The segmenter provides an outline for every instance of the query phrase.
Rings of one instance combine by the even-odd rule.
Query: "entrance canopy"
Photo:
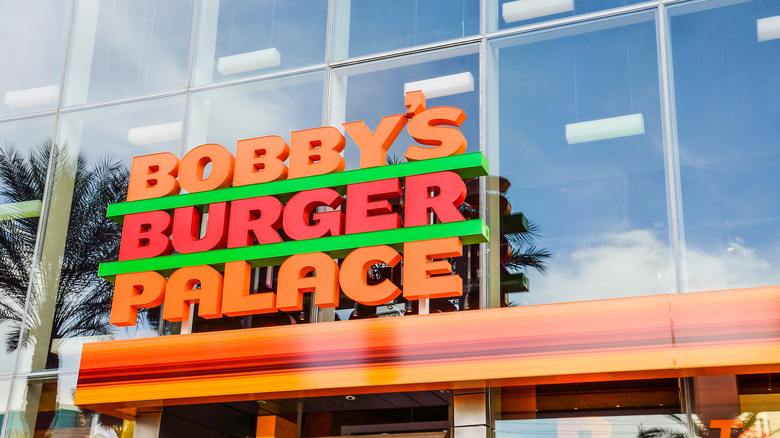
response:
[[[79,406],[131,419],[137,412],[166,405],[427,389],[450,389],[505,385],[701,375],[776,371],[780,356],[780,286],[653,296],[558,304],[273,327],[94,343],[84,346],[75,401]]]

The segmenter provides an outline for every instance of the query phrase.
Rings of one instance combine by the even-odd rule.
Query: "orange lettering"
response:
[[[420,90],[416,90],[414,91],[410,91],[405,93],[405,106],[407,107],[407,111],[405,114],[406,118],[411,118],[425,110],[426,100],[424,93]]]
[[[262,137],[237,141],[236,158],[236,165],[233,177],[233,186],[235,187],[287,179],[288,169],[284,162],[289,156],[289,147],[281,137],[275,136]]]
[[[314,304],[321,307],[337,307],[339,298],[338,275],[339,268],[335,261],[328,255],[320,252],[294,255],[285,260],[279,269],[277,297],[277,309],[284,311],[303,310],[303,293],[314,293]]]
[[[136,273],[120,274],[116,276],[112,306],[110,318],[110,323],[117,326],[128,326],[135,325],[137,321],[137,309],[142,308],[149,308],[158,306],[163,303],[166,284],[166,279],[157,272],[149,271]]]
[[[231,186],[233,175],[233,171],[235,159],[229,151],[219,144],[204,144],[193,149],[184,156],[179,167],[179,182],[182,188],[191,193],[207,191]],[[209,176],[204,178],[205,167],[211,162],[211,170]]]
[[[291,179],[325,174],[344,171],[345,161],[340,152],[345,148],[346,140],[336,127],[327,126],[318,128],[291,132],[291,148],[288,177]]]
[[[199,303],[198,316],[211,319],[222,317],[221,307],[223,280],[222,275],[212,267],[207,265],[201,266],[183,267],[178,269],[171,274],[168,281],[163,312],[163,319],[173,322],[188,320],[190,306],[194,303]],[[194,288],[200,283],[200,289]]]
[[[222,300],[222,312],[228,316],[240,316],[276,312],[275,306],[276,296],[273,292],[250,294],[250,289],[251,267],[247,261],[225,262],[223,295]]]
[[[738,419],[733,420],[727,419],[712,419],[710,422],[710,428],[718,428],[721,430],[720,434],[720,438],[731,438],[731,429],[737,429],[742,427],[742,420]]]
[[[180,193],[180,186],[176,178],[179,166],[179,159],[172,153],[165,152],[157,154],[133,157],[128,185],[127,196],[128,201],[157,198]]]
[[[383,246],[364,247],[353,250],[343,261],[340,269],[339,278],[342,290],[348,297],[361,304],[374,306],[386,303],[395,298],[401,293],[400,289],[387,278],[375,285],[368,285],[367,280],[368,271],[374,264],[383,263],[393,267],[402,259],[401,255],[390,246],[382,245]]]
[[[347,132],[354,141],[360,150],[360,168],[366,168],[385,165],[387,158],[387,152],[406,124],[407,120],[403,114],[383,117],[373,134],[362,120],[343,124]]]
[[[457,297],[462,295],[462,279],[457,275],[452,273],[452,267],[448,261],[434,259],[462,256],[462,245],[458,236],[440,239],[404,243],[403,288],[403,295],[405,299],[413,300],[431,298]]]
[[[460,130],[442,125],[448,125],[458,127],[462,124],[466,117],[465,112],[460,109],[452,107],[434,107],[421,112],[410,120],[407,129],[408,133],[420,144],[435,146],[430,148],[414,145],[410,145],[404,156],[410,161],[416,161],[443,157],[461,154],[466,150],[467,142]]]

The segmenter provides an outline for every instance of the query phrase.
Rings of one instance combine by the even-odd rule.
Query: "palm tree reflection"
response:
[[[0,221],[0,297],[0,323],[9,327],[4,339],[7,351],[31,349],[31,365],[34,370],[58,368],[60,360],[55,343],[62,339],[101,336],[110,337],[115,329],[109,323],[113,286],[96,275],[101,262],[117,258],[121,226],[105,217],[107,205],[123,201],[125,197],[129,171],[122,163],[106,158],[92,161],[81,153],[76,157],[69,157],[66,147],[53,147],[51,139],[40,143],[25,155],[10,144],[0,148],[0,199],[9,203],[43,199],[46,192],[50,193],[51,210],[41,219],[46,226],[40,228],[46,237],[35,247],[40,222],[38,217]],[[48,430],[54,419],[39,414],[43,401],[39,382],[28,383],[25,421],[27,430]],[[50,161],[55,169],[55,178],[46,179]],[[151,318],[153,326],[158,318]]]

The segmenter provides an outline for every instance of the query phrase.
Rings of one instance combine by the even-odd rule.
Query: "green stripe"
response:
[[[123,215],[158,210],[169,210],[180,207],[200,205],[263,196],[277,196],[282,200],[300,191],[328,187],[334,188],[343,193],[343,187],[349,184],[444,171],[454,171],[464,178],[488,175],[488,162],[480,151],[468,154],[354,170],[350,171],[238,187],[234,187],[209,191],[113,204],[108,206],[107,216],[121,223]]]
[[[42,200],[32,200],[30,201],[25,201],[0,205],[0,221],[29,218],[38,217],[41,215]]]
[[[150,271],[157,271],[165,275],[180,267],[204,265],[211,265],[222,271],[225,262],[247,260],[255,267],[280,265],[289,256],[303,253],[324,252],[335,258],[343,258],[354,248],[379,245],[389,245],[401,251],[403,242],[408,242],[459,236],[464,244],[487,242],[489,230],[481,219],[463,221],[346,235],[325,237],[314,239],[267,244],[236,248],[222,249],[205,252],[186,254],[177,254],[145,259],[101,263],[98,275],[112,282],[116,274]]]

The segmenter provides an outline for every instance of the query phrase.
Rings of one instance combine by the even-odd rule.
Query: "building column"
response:
[[[480,388],[476,389],[470,389],[454,390],[453,395],[453,438],[490,438],[494,436],[493,414],[492,412],[495,405],[491,389],[487,388]]]
[[[145,412],[137,414],[134,429],[134,438],[158,438],[161,422],[161,417],[162,411],[157,411],[155,412]]]

